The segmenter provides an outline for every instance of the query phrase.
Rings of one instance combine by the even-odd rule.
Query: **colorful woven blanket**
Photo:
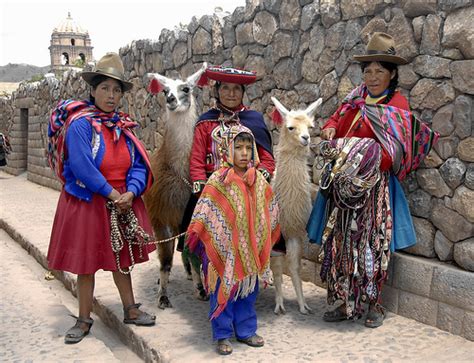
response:
[[[392,161],[392,168],[394,173],[400,181],[404,179],[408,173],[416,169],[424,158],[430,151],[432,147],[437,141],[439,134],[428,127],[427,125],[416,118],[414,114],[409,111],[392,106],[383,104],[375,104],[369,105],[365,103],[365,96],[367,93],[367,86],[363,84],[353,90],[342,102],[344,106],[341,111],[341,117],[348,108],[360,108],[362,116],[370,126],[381,144],[391,157]]]
[[[55,109],[53,110],[48,127],[48,136],[49,140],[48,147],[48,161],[50,166],[64,185],[65,181],[63,174],[64,162],[67,157],[67,151],[65,145],[65,138],[68,127],[74,121],[84,117],[90,122],[95,132],[100,133],[102,125],[114,130],[114,140],[118,141],[122,131],[129,137],[142,157],[149,171],[151,170],[149,158],[145,148],[131,130],[138,125],[136,122],[132,121],[129,115],[122,112],[105,113],[94,106],[91,102],[87,101],[64,100],[59,102]],[[147,188],[151,186],[154,179],[150,171],[147,183]]]

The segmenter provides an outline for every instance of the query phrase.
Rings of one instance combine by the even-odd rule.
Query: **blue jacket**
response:
[[[94,192],[106,197],[109,195],[113,189],[102,174],[99,169],[105,153],[105,146],[102,133],[97,133],[87,119],[83,117],[71,123],[66,134],[67,160],[64,161],[64,170],[63,175],[66,180],[65,189],[68,193],[78,198],[90,202]],[[133,192],[135,196],[139,196],[145,191],[148,171],[142,158],[139,152],[137,152],[133,142],[122,132],[120,137],[125,137],[132,161],[132,167],[127,171],[126,181],[127,191]]]

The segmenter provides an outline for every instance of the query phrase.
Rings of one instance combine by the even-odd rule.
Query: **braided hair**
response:
[[[396,90],[398,86],[398,68],[397,64],[386,62],[381,61],[376,63],[380,64],[380,65],[385,69],[392,73],[392,71],[395,71],[395,75],[390,81],[388,88],[389,91],[387,95],[383,101],[382,104],[387,104],[393,97]],[[361,65],[362,72],[364,72],[365,68],[372,62],[362,62]]]

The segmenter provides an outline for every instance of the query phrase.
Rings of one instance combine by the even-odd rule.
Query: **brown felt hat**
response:
[[[393,38],[389,35],[385,33],[381,32],[374,32],[367,45],[365,55],[358,55],[354,56],[354,60],[361,62],[386,62],[393,63],[399,65],[406,64],[409,62],[404,58],[396,55],[395,42]]]
[[[101,75],[106,76],[119,81],[122,83],[124,91],[128,91],[133,88],[133,83],[129,82],[124,79],[124,67],[120,57],[117,53],[110,52],[103,56],[97,63],[94,71],[86,71],[81,74],[82,77],[90,86],[92,81],[96,76]]]

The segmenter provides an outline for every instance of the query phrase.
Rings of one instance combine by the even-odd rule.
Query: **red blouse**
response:
[[[100,167],[100,171],[112,187],[117,188],[125,186],[127,173],[131,166],[131,159],[127,144],[126,143],[125,136],[122,134],[117,143],[114,142],[113,130],[104,126],[102,129],[105,147],[105,153]]]

